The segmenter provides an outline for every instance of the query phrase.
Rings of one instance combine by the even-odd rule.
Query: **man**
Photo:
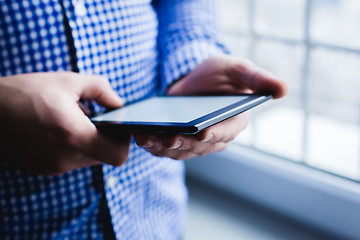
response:
[[[269,74],[247,61],[221,54],[227,51],[218,41],[212,1],[203,0],[190,0],[86,1],[82,0],[42,1],[7,1],[0,1],[0,73],[0,135],[1,151],[0,184],[0,239],[180,239],[183,228],[187,196],[184,180],[183,162],[169,159],[186,159],[224,149],[227,145],[246,125],[247,119],[245,115],[236,116],[193,137],[178,135],[137,135],[133,141],[129,133],[124,133],[120,140],[109,139],[99,133],[86,115],[86,110],[80,100],[94,100],[87,106],[93,113],[103,111],[103,107],[116,108],[128,103],[154,95],[158,91],[171,95],[232,94],[247,92],[270,92],[276,98],[282,97],[286,91],[285,85]]]

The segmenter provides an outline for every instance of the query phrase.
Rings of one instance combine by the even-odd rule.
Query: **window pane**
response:
[[[263,34],[267,34],[271,36],[282,37],[293,39],[303,39],[304,19],[304,12],[305,0],[255,0],[255,18],[256,32]]]
[[[224,36],[224,40],[225,44],[229,49],[231,51],[232,55],[239,56],[244,58],[248,58],[249,57],[249,53],[250,41],[248,37],[238,36],[231,34],[225,34]]]
[[[236,141],[276,155],[297,161],[305,162],[311,166],[333,172],[340,175],[360,180],[360,55],[355,51],[345,51],[333,50],[325,44],[334,44],[348,48],[360,48],[360,1],[350,0],[311,0],[310,38],[320,44],[324,44],[322,48],[303,42],[306,18],[305,7],[307,0],[240,0],[217,0],[222,10],[222,17],[226,30],[225,41],[230,49],[235,55],[252,58],[256,64],[268,70],[288,83],[290,91],[287,97],[279,101],[269,102],[256,108],[251,111],[251,121],[247,129],[239,135]],[[308,46],[310,62],[305,64],[305,51]],[[255,30],[247,23],[253,13]],[[308,63],[310,73],[306,76],[304,70]],[[305,79],[309,89],[303,89]],[[260,35],[251,36],[253,31]],[[307,100],[308,106],[304,105]]]
[[[221,22],[222,29],[226,32],[244,32],[248,30],[248,7],[247,5],[248,1],[246,0],[217,0],[217,5],[219,8],[219,15]]]
[[[310,98],[310,111],[319,114],[347,122],[357,123],[359,119],[360,85],[360,56],[354,54],[350,54],[339,51],[332,51],[320,48],[313,50],[311,57],[309,87],[308,91]]]
[[[304,47],[301,45],[288,45],[280,42],[270,41],[258,41],[256,45],[255,52],[255,61],[258,65],[274,74],[279,78],[287,82],[290,91],[288,95],[285,100],[289,106],[290,105],[299,107],[300,105],[301,84],[302,80],[302,71],[304,52]]]
[[[310,112],[307,145],[308,143],[308,151],[306,155],[307,163],[311,165],[343,175],[348,177],[360,179],[360,129],[359,125],[360,113],[360,56],[353,54],[344,53],[339,51],[332,51],[324,49],[315,49],[311,55],[311,62],[309,90],[309,102]]]
[[[309,124],[307,144],[308,144],[308,152],[306,158],[309,165],[336,173],[354,179],[360,180],[360,151],[359,153],[360,139],[359,135],[360,130],[359,125],[353,124],[346,124],[343,122],[339,121],[316,114],[311,114],[309,118]]]
[[[302,159],[303,122],[304,118],[303,112],[299,107],[301,106],[300,102],[301,74],[304,50],[302,46],[295,46],[269,41],[259,41],[255,50],[255,59],[257,64],[273,73],[287,82],[290,88],[289,94],[285,99],[266,104],[253,110],[253,143],[256,148],[294,160],[299,161]]]
[[[249,122],[246,128],[238,135],[234,141],[242,144],[243,145],[251,146],[253,143],[253,134],[254,129],[252,121],[249,121]]]
[[[349,47],[360,48],[360,1],[352,0],[313,0],[313,7],[311,27],[311,36],[313,40]]]
[[[272,109],[259,114],[254,120],[255,129],[253,138],[254,140],[254,146],[259,149],[296,161],[302,161],[302,150],[303,128],[303,111],[298,108],[289,107],[284,105],[277,105]]]

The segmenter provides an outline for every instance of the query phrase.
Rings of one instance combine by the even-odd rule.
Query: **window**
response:
[[[264,104],[252,110],[252,120],[248,127],[226,151],[196,159],[187,162],[187,171],[189,176],[194,177],[294,219],[309,226],[331,234],[336,239],[360,239],[360,191],[359,187],[360,175],[360,0],[217,0],[220,11],[225,41],[235,55],[246,57],[285,80],[290,87],[290,94],[285,98],[275,102]]]
[[[360,181],[360,1],[350,0],[218,0],[224,39],[232,52],[236,55],[249,58],[262,67],[272,72],[287,82],[290,88],[289,95],[282,100],[267,104],[252,111],[252,119],[248,127],[235,141],[256,150],[341,176],[356,181]]]

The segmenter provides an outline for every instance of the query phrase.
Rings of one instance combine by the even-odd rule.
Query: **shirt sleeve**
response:
[[[167,87],[175,81],[183,76],[203,61],[211,56],[226,53],[228,53],[228,51],[218,38],[218,29],[215,11],[215,3],[211,0],[155,0],[153,4],[158,16],[159,23],[158,44],[160,64],[161,89],[163,93]]]

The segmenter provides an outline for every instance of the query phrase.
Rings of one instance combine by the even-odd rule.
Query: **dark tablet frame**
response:
[[[120,133],[126,131],[152,133],[170,133],[191,134],[195,134],[207,128],[225,120],[248,110],[272,98],[271,95],[244,94],[235,96],[250,96],[245,99],[213,112],[186,123],[164,122],[133,122],[111,121],[99,121],[92,119],[91,120],[95,125],[99,131],[107,135],[113,135],[115,136]],[[171,98],[171,96],[162,96],[165,98]]]

